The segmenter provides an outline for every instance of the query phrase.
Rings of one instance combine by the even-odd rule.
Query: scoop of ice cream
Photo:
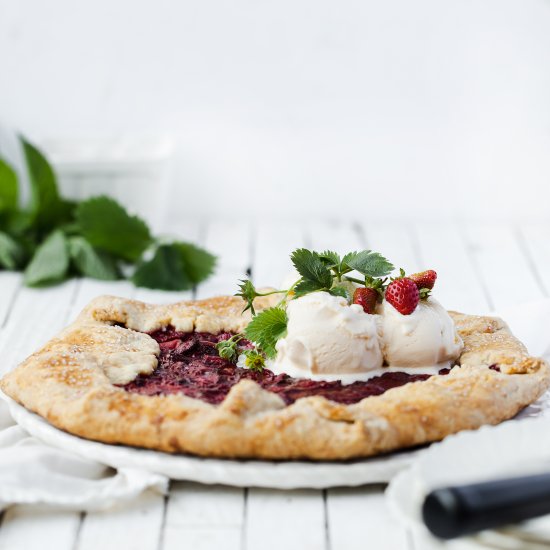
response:
[[[385,300],[380,307],[379,325],[380,343],[385,360],[392,367],[409,367],[432,366],[456,359],[462,351],[463,343],[450,316],[438,301],[430,297],[425,300],[421,300],[414,312],[409,315],[403,315]]]
[[[349,306],[345,298],[333,296],[326,292],[315,292],[289,302],[287,308],[288,321],[287,336],[277,343],[277,356],[272,368],[276,372],[285,372],[294,376],[323,375],[340,375],[361,373],[381,367],[383,360],[378,340],[375,316],[364,313],[360,305]]]

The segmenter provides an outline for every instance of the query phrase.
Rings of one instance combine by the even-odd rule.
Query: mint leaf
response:
[[[71,214],[71,208],[69,203],[60,199],[55,175],[51,166],[39,150],[21,136],[21,141],[29,175],[31,192],[30,211],[32,224],[40,231],[45,231],[54,228],[61,222],[69,218]]]
[[[17,176],[14,170],[6,163],[0,159],[0,213],[3,212],[16,210],[18,205],[18,185]]]
[[[257,314],[248,325],[245,330],[245,334],[247,338],[259,346],[268,358],[273,358],[276,354],[275,346],[278,340],[286,335],[288,319],[285,310],[279,307],[272,307]]]
[[[93,248],[91,244],[82,237],[77,236],[69,238],[69,253],[75,267],[80,274],[89,277],[101,280],[115,280],[119,278],[119,273],[116,262],[112,257]]]
[[[207,251],[190,243],[181,242],[172,243],[178,247],[182,255],[185,266],[186,272],[191,281],[196,284],[200,283],[212,274],[214,270],[216,262],[216,257]]]
[[[294,251],[291,255],[291,259],[294,266],[303,278],[305,280],[315,282],[319,288],[329,288],[332,284],[332,275],[317,253],[302,248]]]
[[[188,290],[195,286],[188,273],[185,262],[185,258],[177,244],[167,244],[158,246],[154,253],[152,259],[140,263],[132,277],[132,281],[138,286],[155,289],[168,290]]]
[[[25,272],[24,281],[29,286],[40,286],[61,281],[66,277],[69,267],[69,258],[67,242],[64,235],[61,231],[57,230],[50,234],[44,242],[39,246]]]
[[[394,266],[385,258],[380,254],[369,250],[365,250],[353,255],[353,257],[347,259],[346,262],[348,266],[366,276],[373,277],[382,277],[387,275],[394,270]]]
[[[14,270],[20,267],[25,258],[25,250],[19,243],[8,234],[0,231],[0,267],[10,270]]]
[[[82,234],[91,245],[131,262],[137,261],[151,242],[151,236],[148,226],[139,217],[130,215],[121,205],[111,198],[105,196],[101,196],[81,202],[76,209],[76,218]]]

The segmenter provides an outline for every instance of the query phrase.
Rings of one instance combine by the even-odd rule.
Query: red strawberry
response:
[[[409,278],[414,281],[416,285],[419,290],[423,288],[431,290],[434,286],[435,282],[437,278],[437,273],[433,270],[427,270],[421,272],[410,275]]]
[[[374,314],[375,310],[379,297],[379,292],[375,288],[363,287],[359,287],[354,291],[353,300],[353,304],[357,304],[361,306],[365,313]]]
[[[386,300],[399,312],[404,315],[409,315],[415,310],[420,300],[419,291],[416,284],[411,278],[403,277],[392,281],[388,286],[385,293]]]

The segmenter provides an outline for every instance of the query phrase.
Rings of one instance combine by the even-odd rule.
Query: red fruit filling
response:
[[[412,382],[427,380],[431,375],[421,374],[413,375],[401,372],[388,372],[365,381],[360,381],[345,385],[338,381],[329,382],[294,378],[285,374],[276,375],[268,369],[258,372],[238,367],[219,356],[215,345],[220,341],[229,338],[232,334],[225,333],[214,335],[207,333],[181,333],[169,327],[149,334],[159,343],[160,351],[157,368],[150,375],[139,375],[132,383],[122,386],[126,391],[148,395],[162,395],[180,393],[214,404],[220,404],[232,387],[243,379],[255,380],[262,388],[280,395],[287,405],[300,398],[319,395],[336,402],[349,404],[358,402],[366,397],[379,395],[390,389]],[[447,374],[450,369],[443,369],[438,374]]]

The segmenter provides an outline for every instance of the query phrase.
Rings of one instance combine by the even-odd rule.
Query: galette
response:
[[[450,434],[508,420],[542,395],[550,385],[550,368],[543,359],[532,357],[499,318],[449,312],[431,295],[437,290],[435,270],[408,275],[394,272],[394,266],[381,255],[367,250],[344,255],[299,249],[292,253],[293,275],[283,289],[257,289],[249,279],[241,281],[236,295],[159,306],[105,295],[90,302],[74,323],[9,373],[0,382],[3,392],[53,425],[81,437],[97,441],[209,457],[279,459],[341,460],[366,457],[439,440]]]

